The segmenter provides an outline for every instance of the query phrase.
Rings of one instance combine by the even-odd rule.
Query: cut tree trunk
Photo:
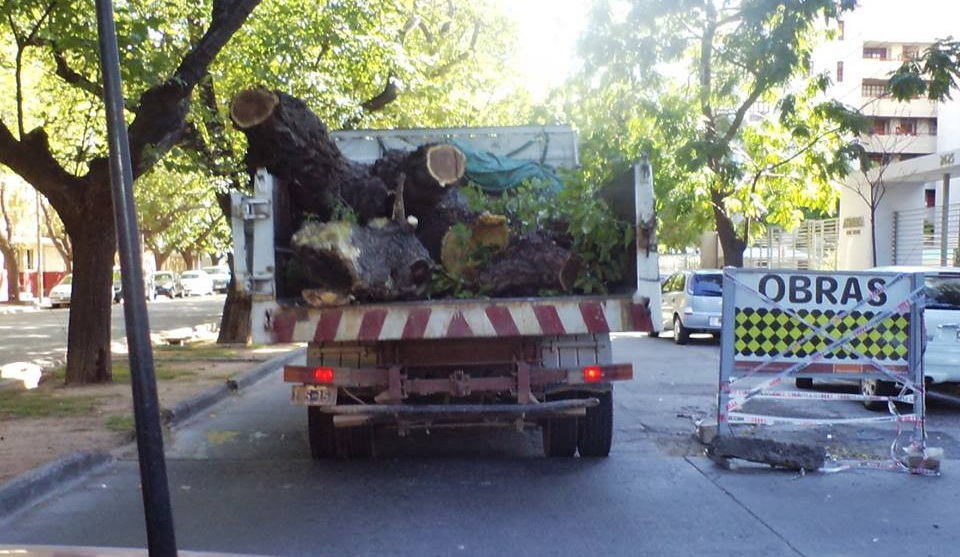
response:
[[[236,286],[236,279],[234,257],[232,253],[227,253],[227,262],[231,270],[223,312],[220,323],[217,344],[249,344],[252,333],[250,322],[252,307],[252,298],[248,293],[237,291]]]
[[[392,186],[401,173],[404,177],[403,199],[407,213],[417,217],[430,212],[444,199],[450,189],[456,186],[461,182],[465,172],[465,155],[455,146],[448,144],[427,144],[411,152],[397,151],[389,151],[372,165],[370,172]]]
[[[288,188],[293,213],[278,217],[288,219],[296,230],[310,213],[323,221],[331,220],[344,204],[354,211],[362,224],[376,217],[387,216],[392,203],[389,189],[379,177],[371,175],[368,168],[346,160],[330,137],[326,127],[307,106],[303,101],[281,92],[262,89],[251,89],[238,94],[232,102],[230,112],[233,122],[248,138],[248,147],[245,160],[251,174],[256,168],[265,168],[273,175],[282,179],[283,187]]]
[[[495,297],[514,296],[539,296],[545,289],[560,292],[571,292],[578,276],[580,265],[579,258],[544,235],[533,233],[512,239],[502,254],[489,263],[478,268],[473,279],[479,290],[485,294]]]
[[[471,208],[463,194],[458,189],[454,188],[449,190],[431,211],[414,214],[418,220],[416,235],[427,249],[433,259],[439,261],[442,257],[443,239],[453,225],[461,223],[469,227],[478,219],[481,213]]]
[[[116,250],[116,239],[113,217],[108,218],[88,219],[68,227],[74,254],[74,279],[72,286],[67,356],[66,381],[67,385],[107,382],[112,381],[111,352],[111,326],[113,263]],[[109,189],[104,187],[100,202],[106,207],[111,207]]]
[[[340,221],[327,223],[309,222],[293,236],[292,244],[311,291],[306,300],[343,299],[349,295],[358,300],[384,301],[422,297],[432,277],[433,263],[426,250],[413,233],[412,227],[405,223],[378,219],[365,226]]]

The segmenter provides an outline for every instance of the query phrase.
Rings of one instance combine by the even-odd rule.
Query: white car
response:
[[[925,381],[929,384],[960,383],[960,268],[940,267],[887,266],[873,268],[869,271],[896,273],[922,273],[925,277],[925,291],[926,303],[924,311],[924,327],[926,338],[923,360]],[[898,390],[893,382],[874,379],[859,380],[861,393],[865,395],[891,396],[896,394]],[[865,401],[863,405],[872,410],[884,410],[888,407],[885,401]],[[796,382],[797,388],[812,388],[813,380],[809,378],[797,378]]]
[[[199,295],[208,295],[214,292],[212,277],[204,271],[200,270],[184,271],[180,276],[181,291],[184,296]]]
[[[202,270],[210,275],[213,280],[213,287],[216,292],[227,292],[228,287],[231,276],[229,267],[226,265],[216,265],[218,266],[203,267]]]
[[[68,273],[50,290],[49,295],[52,307],[55,308],[66,306],[70,304],[72,292],[72,273]]]

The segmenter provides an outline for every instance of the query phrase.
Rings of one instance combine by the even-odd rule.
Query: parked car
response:
[[[52,308],[58,308],[70,305],[72,290],[72,273],[68,273],[54,286],[51,289],[49,293]]]
[[[678,344],[687,344],[691,333],[709,333],[719,335],[721,328],[722,300],[722,286],[723,276],[721,270],[691,270],[674,273],[662,283],[662,330],[673,330],[673,340]]]
[[[183,296],[202,295],[208,295],[213,293],[213,279],[209,274],[202,270],[184,271],[180,276],[180,284]]]
[[[926,333],[925,349],[923,358],[925,379],[928,384],[960,383],[960,268],[942,267],[885,266],[869,269],[876,272],[924,273],[926,303],[924,311],[924,329]],[[873,379],[859,380],[860,392],[865,395],[891,396],[899,392],[895,382]],[[864,406],[871,410],[885,410],[889,407],[885,401],[864,401]],[[797,388],[813,388],[813,379],[806,378],[796,378]]]
[[[181,297],[183,294],[182,288],[179,282],[179,278],[176,273],[169,271],[159,271],[152,274],[154,289],[156,296],[166,296],[170,298]]]
[[[219,265],[215,266],[203,267],[202,270],[208,273],[212,278],[214,291],[219,292],[227,292],[228,287],[231,276],[229,267],[226,265]]]

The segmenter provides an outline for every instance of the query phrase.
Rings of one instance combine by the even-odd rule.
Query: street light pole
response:
[[[142,257],[133,189],[133,173],[124,110],[116,33],[112,0],[96,0],[99,45],[107,120],[111,187],[120,258],[125,320],[129,350],[134,413],[149,557],[176,557],[177,552],[159,412],[159,406],[144,287]]]

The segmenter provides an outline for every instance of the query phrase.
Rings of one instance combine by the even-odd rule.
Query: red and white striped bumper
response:
[[[254,304],[254,317],[262,317],[260,330],[254,329],[254,341],[264,343],[325,341],[330,342],[402,340],[592,334],[633,331],[650,332],[651,319],[645,302],[635,303],[630,296],[617,297],[589,297],[432,301],[350,306],[326,309],[298,307],[282,307],[274,303]]]

